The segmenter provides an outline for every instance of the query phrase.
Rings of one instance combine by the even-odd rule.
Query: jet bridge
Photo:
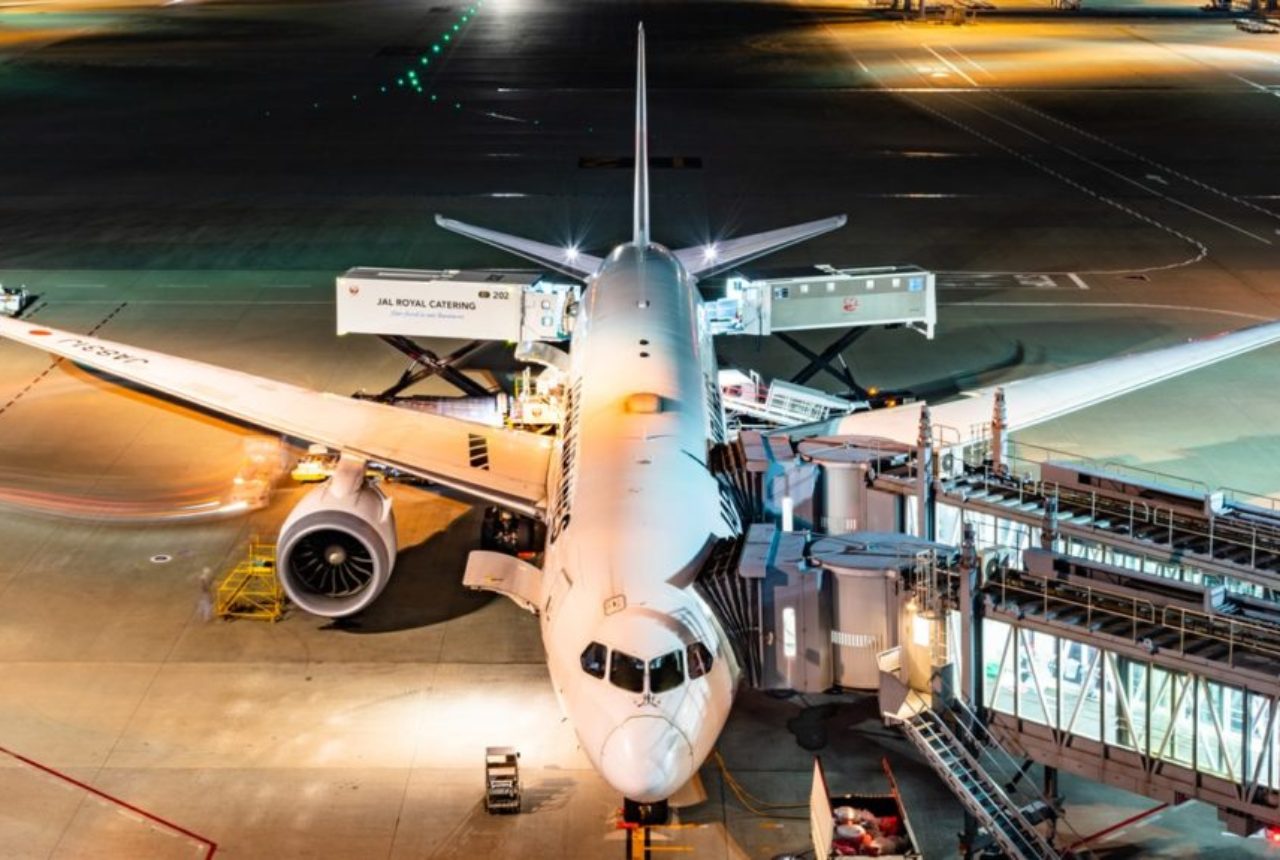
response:
[[[833,688],[877,691],[886,721],[898,726],[974,817],[971,847],[985,843],[1011,857],[1080,856],[1081,843],[1057,817],[1057,772],[1061,769],[1168,802],[1197,799],[1215,806],[1228,829],[1242,835],[1280,822],[1280,595],[1280,503],[1106,464],[1083,462],[1000,438],[999,422],[967,439],[952,429],[924,425],[916,447],[862,436],[794,439],[780,432],[743,431],[725,462],[751,525],[738,550],[700,579],[699,586],[737,639],[751,684],[813,693]],[[1033,789],[1033,772],[1044,780],[1043,791]]]

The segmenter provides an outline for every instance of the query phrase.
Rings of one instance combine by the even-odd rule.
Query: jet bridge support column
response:
[[[932,541],[936,539],[935,513],[935,490],[934,485],[935,473],[931,418],[928,406],[923,406],[921,410],[919,434],[917,442],[916,474],[917,480],[916,496],[918,520],[918,536],[925,540]]]
[[[985,602],[982,591],[982,566],[977,555],[974,527],[965,522],[958,570],[959,584],[959,607],[961,618],[961,693],[979,719],[985,723],[983,673],[984,659],[982,645],[983,616]],[[966,809],[961,837],[962,853],[966,860],[974,856],[973,848],[978,840],[978,821]]]
[[[996,389],[994,396],[993,413],[990,429],[990,449],[989,456],[994,474],[1002,474],[1006,473],[1008,456],[1006,431],[1007,425],[1007,412],[1004,389],[1001,387]]]

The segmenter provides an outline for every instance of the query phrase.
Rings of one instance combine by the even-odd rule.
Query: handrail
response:
[[[1256,621],[1226,617],[1204,611],[1175,606],[1156,607],[1151,601],[1127,595],[1120,595],[1090,586],[1075,584],[1070,587],[1085,592],[1085,600],[1081,600],[1048,591],[1048,580],[1031,576],[1032,581],[1040,583],[1040,588],[1033,589],[1010,582],[1008,576],[1001,576],[999,584],[1001,603],[1009,603],[1008,594],[1021,594],[1040,600],[1042,613],[1047,614],[1050,604],[1072,606],[1086,610],[1083,626],[1091,626],[1095,613],[1129,621],[1131,626],[1131,641],[1139,643],[1138,628],[1143,623],[1178,632],[1179,636],[1179,651],[1185,650],[1188,636],[1216,641],[1228,646],[1230,658],[1241,648],[1280,659],[1280,646],[1268,645],[1266,640],[1275,637],[1280,630]],[[1127,602],[1133,609],[1124,615],[1121,609]],[[1227,634],[1220,632],[1225,626]]]

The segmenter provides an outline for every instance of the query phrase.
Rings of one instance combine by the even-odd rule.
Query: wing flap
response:
[[[229,417],[395,467],[526,513],[536,514],[544,508],[551,439],[533,434],[512,431],[317,391],[195,361],[0,316],[0,336],[58,355],[74,362]]]
[[[996,388],[1004,388],[1009,431],[1020,430],[1280,341],[1280,321],[1224,333],[1164,348],[1111,358],[970,392],[964,398],[930,407],[932,423],[958,431],[961,439],[969,439],[974,429],[991,422]],[[917,437],[921,404],[909,404],[898,408],[852,414],[839,421],[838,433],[882,436],[913,445]]]

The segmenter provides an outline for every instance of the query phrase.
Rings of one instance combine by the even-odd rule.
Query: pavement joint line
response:
[[[996,96],[1017,107],[1041,117],[1046,120],[1106,146],[1194,185],[1204,190],[1276,219],[1280,219],[1280,214],[1197,179],[1142,154],[1107,139],[1101,136],[1012,98],[1001,92],[995,92]]]
[[[1122,181],[1141,189],[1151,195],[1171,203],[1267,245],[1272,245],[1271,241],[1230,222],[1195,207],[1177,198],[1159,191],[1137,180],[1123,174],[1099,162],[1060,143],[1048,140],[1019,124],[991,112],[975,104],[969,104],[972,108],[996,121],[1022,132]]]
[[[1208,254],[1208,248],[1205,244],[1122,203],[1104,195],[1042,163],[1036,158],[1007,145],[961,121],[947,115],[915,99],[905,98],[909,103],[949,124],[957,127],[1093,198],[1177,238],[1197,248],[1197,255],[1182,261],[1140,269],[1125,270],[1131,272],[1140,271],[1145,272],[1166,270],[1185,267],[1203,260]],[[1096,272],[1093,274],[1115,274],[1119,272]]]

